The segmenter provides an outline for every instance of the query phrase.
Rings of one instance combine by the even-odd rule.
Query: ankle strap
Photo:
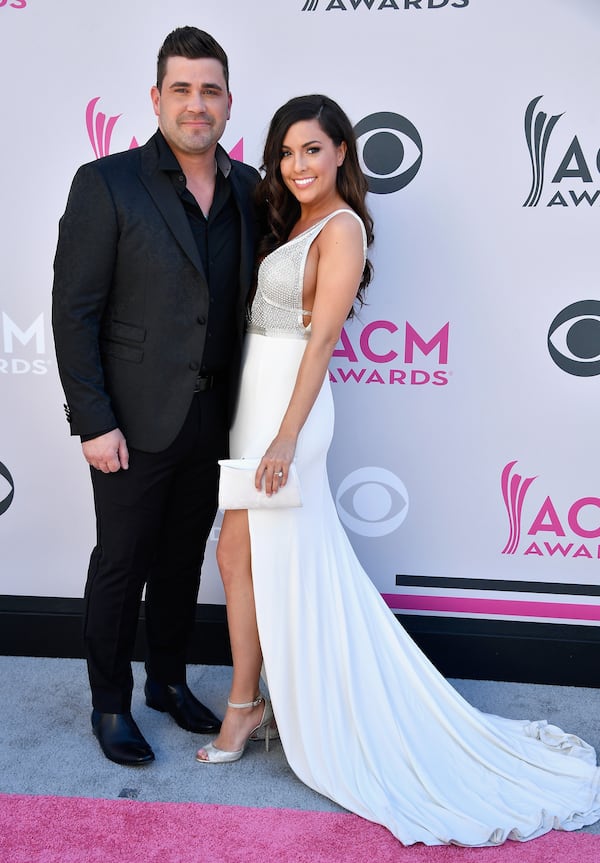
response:
[[[240,709],[245,708],[256,707],[264,701],[264,697],[260,694],[254,701],[243,703],[234,703],[227,699],[227,705],[232,708]]]

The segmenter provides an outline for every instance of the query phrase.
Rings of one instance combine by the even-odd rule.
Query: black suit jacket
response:
[[[53,329],[60,377],[65,392],[72,434],[90,435],[119,426],[131,446],[150,452],[160,452],[174,440],[188,412],[203,354],[209,305],[208,285],[187,216],[167,173],[158,169],[158,148],[155,134],[144,146],[97,160],[81,167],[75,176],[61,223],[54,266]],[[241,222],[240,276],[236,312],[238,340],[232,363],[231,400],[235,397],[247,297],[251,286],[254,262],[255,219],[251,193],[260,175],[251,167],[231,160],[220,146],[216,155],[220,167],[228,174]]]

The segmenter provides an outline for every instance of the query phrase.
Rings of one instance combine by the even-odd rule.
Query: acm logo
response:
[[[600,559],[600,498],[596,495],[585,495],[573,501],[556,501],[555,497],[539,490],[536,496],[534,486],[539,478],[535,476],[524,477],[516,468],[518,461],[514,460],[506,464],[501,473],[501,490],[509,524],[508,538],[501,553],[505,555],[514,555],[518,553],[528,556],[548,558]],[[526,502],[531,498],[532,507],[525,507]]]
[[[593,175],[600,173],[600,149],[595,152],[582,144],[578,135],[574,135],[564,151],[550,146],[556,135],[556,128],[564,113],[549,115],[538,107],[543,96],[538,96],[529,103],[525,111],[524,126],[525,135],[530,158],[532,179],[529,193],[523,205],[525,207],[537,207],[543,199],[547,207],[558,206],[562,208],[584,205],[593,206],[600,198],[600,188],[594,188],[599,182],[600,178]],[[551,183],[554,187],[549,197],[545,193],[546,175],[551,172]]]
[[[355,328],[350,331],[343,327],[338,347],[333,352],[329,370],[330,383],[375,384],[413,386],[433,385],[438,387],[447,385],[450,372],[447,368],[449,347],[450,323],[446,323],[436,332],[425,337],[407,320],[402,330],[394,321],[377,320],[364,325],[357,334]],[[416,367],[418,353],[420,365],[429,356],[428,369]]]
[[[45,329],[44,316],[42,312],[31,324],[22,327],[13,320],[4,310],[1,315],[0,342],[0,374],[30,374],[43,375],[47,373],[48,367],[48,362],[44,357],[46,350]]]

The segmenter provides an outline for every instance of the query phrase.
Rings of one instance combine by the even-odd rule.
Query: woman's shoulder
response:
[[[355,210],[348,206],[341,206],[325,217],[340,224],[350,224],[357,223],[362,224],[362,219]]]
[[[325,242],[338,243],[341,241],[353,241],[360,238],[364,246],[366,240],[366,232],[365,227],[361,218],[356,212],[349,207],[340,207],[331,213],[323,219],[324,224],[320,233],[321,238]]]

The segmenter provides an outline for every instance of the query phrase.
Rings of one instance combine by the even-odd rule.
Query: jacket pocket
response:
[[[140,363],[144,356],[144,351],[140,344],[144,342],[146,337],[146,328],[124,322],[112,320],[103,328],[100,340],[102,353],[106,355],[131,362]]]

